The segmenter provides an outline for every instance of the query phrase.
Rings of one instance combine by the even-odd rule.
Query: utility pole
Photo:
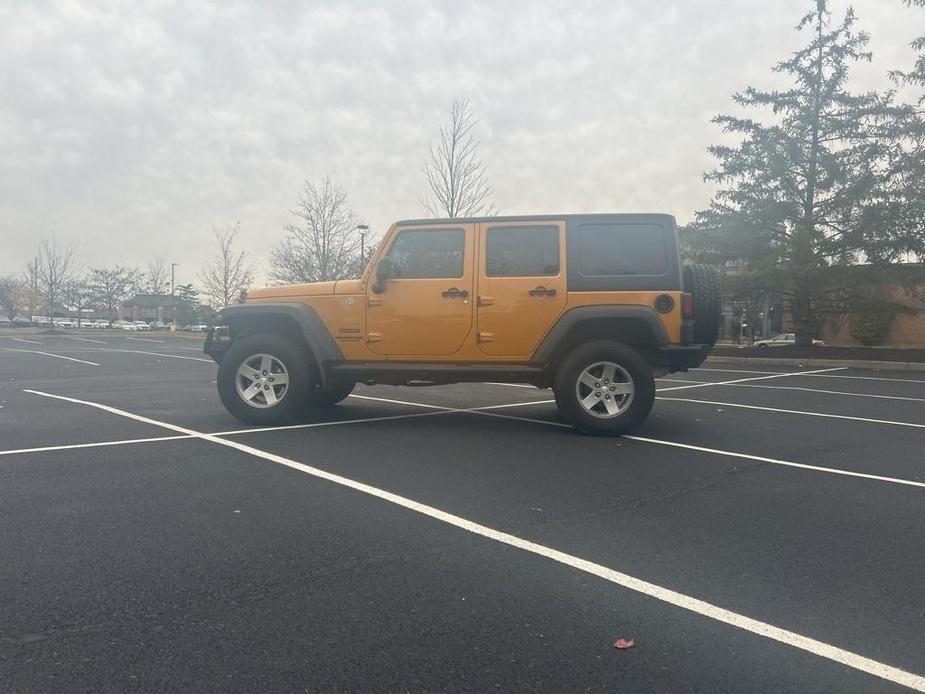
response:
[[[175,309],[175,300],[174,296],[175,292],[175,267],[179,264],[171,262],[171,322],[173,326],[173,330],[176,331],[177,327]]]

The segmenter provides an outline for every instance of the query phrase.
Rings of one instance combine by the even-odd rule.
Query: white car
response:
[[[113,328],[131,331],[137,331],[137,326],[133,323],[128,321],[122,320],[118,320],[113,322]]]
[[[68,319],[56,319],[52,322],[54,327],[63,328],[73,328],[75,325],[75,323]]]
[[[143,321],[134,321],[134,325],[135,325],[137,330],[142,331],[150,331],[150,325],[149,325]]]
[[[755,347],[778,347],[782,346],[795,345],[795,334],[791,333],[777,335],[769,339],[756,341],[750,346]],[[813,346],[825,346],[824,342],[813,338],[812,343]]]

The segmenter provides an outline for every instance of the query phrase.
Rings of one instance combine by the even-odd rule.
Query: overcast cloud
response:
[[[379,235],[396,219],[423,215],[424,179],[420,169],[429,143],[455,97],[469,97],[478,116],[483,158],[500,212],[656,211],[673,213],[683,222],[709,201],[711,189],[700,176],[712,164],[704,149],[721,137],[709,118],[732,107],[730,94],[747,85],[773,86],[769,67],[805,40],[791,29],[812,4],[807,0],[609,0],[598,2],[443,2],[418,0],[378,2],[11,2],[0,7],[0,274],[22,270],[43,235],[76,242],[85,265],[142,265],[157,253],[181,264],[177,281],[188,282],[213,252],[210,227],[241,220],[243,245],[261,265],[260,279],[304,178],[329,174],[348,191],[353,208]],[[859,26],[871,33],[874,62],[855,71],[856,88],[887,88],[887,70],[913,64],[909,41],[925,32],[925,13],[895,0],[856,0]],[[833,0],[836,19],[848,2]]]

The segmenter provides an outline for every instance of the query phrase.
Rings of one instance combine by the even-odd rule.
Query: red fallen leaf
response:
[[[623,650],[631,648],[636,644],[633,638],[628,639],[620,638],[613,643],[614,648]]]

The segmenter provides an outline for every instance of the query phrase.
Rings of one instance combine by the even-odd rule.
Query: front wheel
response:
[[[313,378],[313,366],[308,355],[285,336],[274,334],[259,334],[246,337],[233,343],[223,358],[218,371],[217,384],[220,399],[228,411],[238,419],[250,424],[267,425],[286,424],[298,418]]]
[[[554,386],[556,402],[561,415],[578,431],[584,434],[613,436],[635,431],[643,422],[653,406],[655,394],[655,382],[649,365],[637,351],[621,343],[610,341],[597,341],[578,347],[566,356],[557,370]]]

